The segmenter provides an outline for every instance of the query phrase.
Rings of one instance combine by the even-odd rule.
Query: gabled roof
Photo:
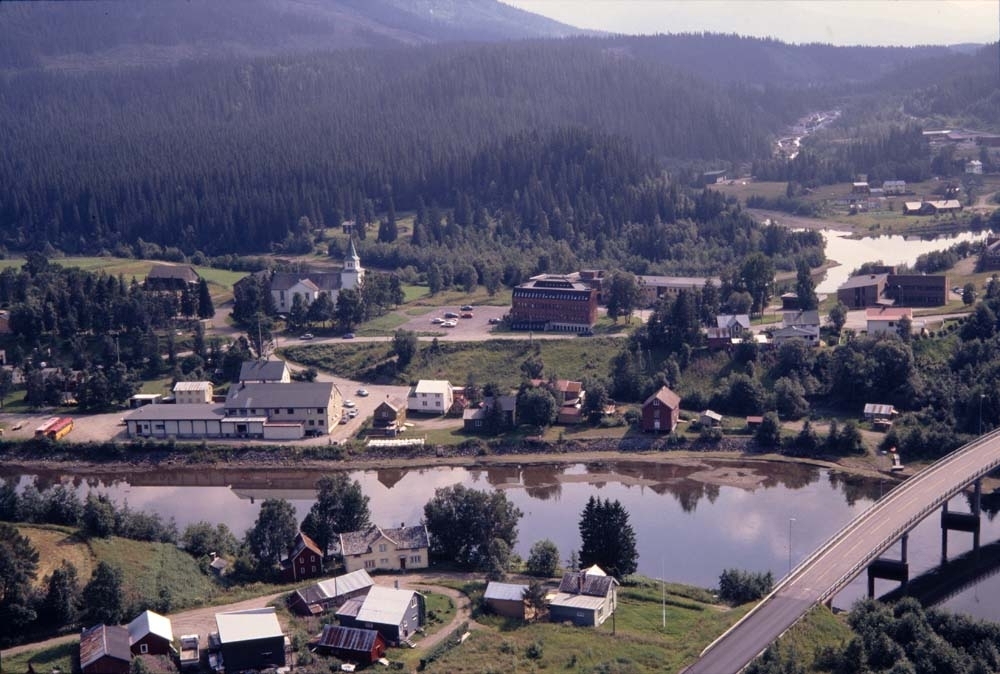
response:
[[[80,633],[80,662],[81,668],[86,667],[106,656],[127,662],[131,662],[131,656],[129,632],[126,628],[118,626],[107,626],[102,623]]]
[[[205,391],[212,388],[211,382],[205,381],[182,381],[176,383],[173,388],[174,393],[180,392]]]
[[[388,398],[380,402],[376,409],[383,406],[387,406],[395,412],[399,412],[400,410],[405,409],[406,405],[402,400],[396,397]]]
[[[870,308],[866,309],[866,320],[901,320],[904,316],[912,319],[913,313],[912,308],[896,307],[892,308],[888,307],[883,307],[879,308]]]
[[[193,267],[189,265],[154,264],[147,275],[147,280],[152,279],[162,279],[181,280],[187,283],[199,283],[200,277]]]
[[[303,382],[281,383],[270,382],[266,383],[250,383],[231,386],[224,408],[228,412],[241,412],[249,409],[272,408],[325,408],[329,405],[334,389],[334,384],[330,382]]]
[[[245,361],[241,366],[239,381],[243,382],[248,381],[272,381],[277,382],[282,380],[287,369],[286,363],[281,360],[267,360],[263,361],[256,360],[252,361]]]
[[[883,273],[879,274],[856,275],[851,277],[837,288],[839,290],[844,290],[863,287],[873,286],[887,281],[888,274]]]
[[[659,400],[662,404],[672,409],[674,408],[678,408],[680,404],[680,396],[679,396],[666,386],[663,386],[643,402],[643,408],[650,404],[655,400]]]
[[[783,315],[783,324],[785,327],[794,326],[821,326],[821,320],[818,310],[805,310],[796,312],[785,312]]]
[[[329,625],[325,625],[316,642],[316,646],[342,650],[370,653],[374,647],[379,636],[379,631]]]
[[[604,597],[612,587],[618,583],[613,577],[605,575],[599,575],[582,571],[576,572],[566,572],[561,580],[558,592],[563,593]]]
[[[892,416],[897,414],[893,405],[886,404],[866,403],[863,411],[864,415]]]
[[[385,625],[398,625],[403,619],[410,605],[417,593],[412,590],[406,590],[374,585],[363,600],[355,617],[357,621]]]
[[[149,634],[153,634],[169,641],[173,642],[173,636],[171,623],[169,618],[148,610],[146,610],[127,625],[130,638],[130,643],[134,643],[140,640]]]
[[[319,582],[296,591],[300,599],[307,605],[314,604],[350,594],[358,590],[371,587],[375,583],[364,569],[360,569],[351,573]]]
[[[274,607],[268,607],[238,611],[219,613],[215,616],[220,640],[222,644],[283,636],[275,611]]]
[[[717,328],[730,328],[737,326],[749,330],[751,326],[749,315],[745,314],[732,315],[724,314],[716,316]]]
[[[485,418],[494,404],[495,397],[485,397],[481,405],[474,407],[470,407],[463,410],[463,420],[471,420]],[[510,395],[508,396],[499,396],[499,403],[500,407],[503,412],[513,412],[516,408],[516,396]]]
[[[275,272],[271,278],[270,287],[272,291],[289,290],[302,281],[313,289],[326,291],[331,290],[339,290],[341,286],[341,277],[339,272]]]
[[[820,330],[819,326],[797,325],[792,325],[775,330],[772,334],[772,338],[792,338],[801,337],[806,338],[819,336]]]
[[[519,601],[523,599],[525,592],[529,587],[526,585],[505,583],[490,581],[487,587],[484,596],[486,600],[492,599],[510,601]]]
[[[297,556],[307,549],[322,558],[324,554],[320,549],[317,543],[301,531],[297,533],[293,543],[292,550],[289,557],[293,558]]]
[[[448,391],[452,388],[449,380],[419,380],[414,388],[414,393],[419,394],[446,395]]]
[[[373,543],[383,537],[388,539],[394,543],[398,550],[411,549],[421,549],[429,546],[428,534],[425,525],[384,529],[373,525],[363,531],[347,532],[340,534],[341,554],[346,555],[353,555],[364,554],[370,551]]]

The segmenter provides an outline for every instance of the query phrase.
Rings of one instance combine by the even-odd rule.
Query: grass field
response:
[[[538,340],[532,343],[521,340],[499,340],[480,342],[439,342],[437,352],[433,351],[430,344],[421,344],[421,349],[402,376],[397,376],[397,381],[404,382],[420,379],[447,379],[457,384],[464,384],[471,374],[479,384],[494,382],[502,386],[515,388],[521,381],[520,363],[537,354],[544,364],[544,376],[556,375],[561,378],[578,380],[591,375],[606,377],[610,369],[611,361],[621,348],[621,341],[613,338],[573,339],[563,340]],[[354,343],[350,344],[327,344],[289,347],[283,351],[294,361],[324,369],[337,375],[361,381],[375,381],[378,365],[389,358],[391,345],[387,343]]]

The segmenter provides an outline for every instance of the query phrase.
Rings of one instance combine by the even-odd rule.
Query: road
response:
[[[799,565],[776,587],[774,591],[730,630],[705,650],[698,661],[685,670],[683,674],[734,674],[740,671],[768,646],[803,616],[812,606],[830,599],[900,537],[960,490],[1000,465],[1000,431],[994,431],[951,453],[898,486],[851,522]]]

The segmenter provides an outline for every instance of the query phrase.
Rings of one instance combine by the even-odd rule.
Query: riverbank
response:
[[[285,446],[212,447],[205,445],[168,447],[149,442],[130,445],[63,445],[41,454],[27,443],[18,447],[8,445],[0,456],[3,460],[2,474],[28,473],[92,475],[129,473],[145,474],[163,471],[236,470],[244,471],[303,470],[320,474],[324,472],[449,467],[472,468],[577,463],[593,464],[622,462],[671,465],[695,468],[692,478],[704,483],[753,489],[765,478],[755,471],[738,469],[734,464],[748,466],[771,463],[799,463],[864,477],[901,479],[906,476],[881,470],[874,456],[840,457],[796,457],[759,450],[750,438],[725,438],[718,443],[689,442],[679,448],[668,445],[667,438],[639,436],[635,438],[579,440],[550,443],[532,441],[521,444],[492,444],[476,440],[456,446],[380,449],[339,446],[308,448]]]

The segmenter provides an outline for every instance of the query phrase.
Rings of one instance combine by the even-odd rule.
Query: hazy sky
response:
[[[791,43],[820,42],[842,45],[856,44],[879,45],[950,44],[968,42],[997,42],[1000,17],[1000,0],[502,0],[508,4],[582,28],[629,34],[696,32],[718,32],[773,37]]]

